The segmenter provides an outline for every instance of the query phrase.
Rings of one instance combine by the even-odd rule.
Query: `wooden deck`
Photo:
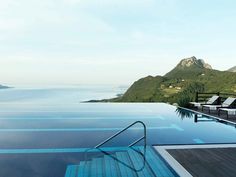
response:
[[[236,148],[200,148],[198,149],[168,149],[167,151],[194,177],[235,177],[236,175]]]

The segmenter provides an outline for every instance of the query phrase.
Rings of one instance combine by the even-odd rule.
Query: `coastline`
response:
[[[15,87],[3,86],[5,85],[0,85],[0,89],[10,89]]]

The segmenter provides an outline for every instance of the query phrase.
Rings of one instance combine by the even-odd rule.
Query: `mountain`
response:
[[[179,63],[174,69],[185,69],[193,67],[201,69],[212,69],[211,65],[210,65],[206,63],[205,62],[203,59],[198,59],[194,56],[193,56],[189,58],[182,59]]]
[[[6,89],[11,87],[0,85],[0,89]]]
[[[205,60],[199,59],[197,59],[194,55],[193,57],[182,59],[177,66],[165,75],[165,77],[171,78],[192,79],[194,78],[192,77],[196,77],[200,75],[207,70],[211,70],[213,68],[208,64],[203,61]]]
[[[232,72],[236,72],[236,66],[233,67],[226,71]]]
[[[150,76],[144,77],[133,83],[123,96],[109,100],[107,101],[124,102],[166,102],[173,103],[186,104],[186,102],[191,101],[194,99],[196,91],[219,92],[236,93],[236,73],[231,72],[227,71],[220,71],[212,69],[212,67],[201,59],[197,59],[196,57],[192,57],[183,59],[178,63],[176,67],[169,72],[163,76],[155,76],[157,77]]]

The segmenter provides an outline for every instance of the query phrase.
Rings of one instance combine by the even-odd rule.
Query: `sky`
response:
[[[170,70],[183,58],[194,56],[203,59],[215,69],[224,70],[236,65],[236,22],[236,0],[230,0],[119,0],[0,0],[0,84],[11,85],[21,84],[42,85],[65,84],[131,84],[140,78],[150,75],[163,75]]]

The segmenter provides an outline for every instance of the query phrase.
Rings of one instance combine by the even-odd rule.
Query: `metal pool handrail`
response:
[[[131,127],[137,124],[141,124],[143,127],[143,136],[135,141],[128,146],[130,147],[136,144],[142,140],[143,138],[144,140],[144,145],[146,148],[146,125],[141,121],[136,121],[134,122],[118,132],[113,135],[105,140],[94,147],[94,148],[98,148],[100,147],[112,139],[116,137]]]

